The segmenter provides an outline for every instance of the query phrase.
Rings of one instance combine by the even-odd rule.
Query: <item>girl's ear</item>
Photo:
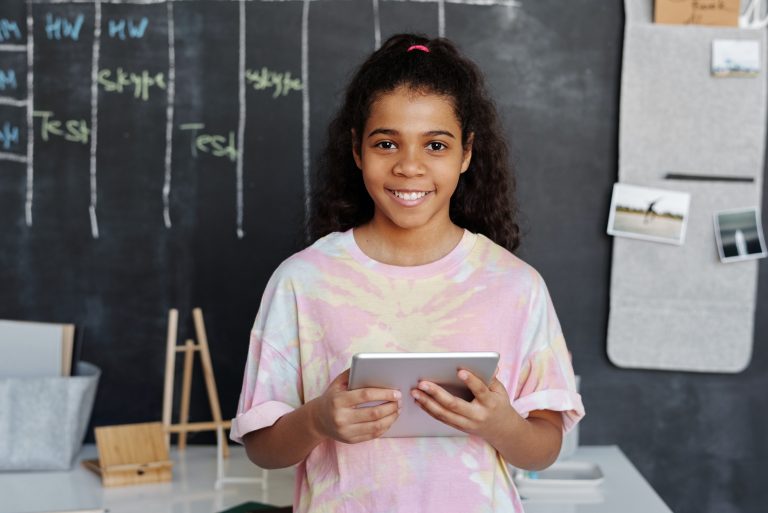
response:
[[[472,154],[472,150],[474,138],[474,132],[471,132],[468,136],[465,144],[463,150],[464,153],[461,168],[461,173],[464,173],[469,167],[471,160]]]
[[[357,138],[355,130],[351,128],[351,142],[353,157],[355,162],[358,169],[362,170],[362,161],[360,153],[360,143]]]

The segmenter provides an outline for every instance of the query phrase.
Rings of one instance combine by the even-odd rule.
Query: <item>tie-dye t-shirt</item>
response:
[[[514,408],[523,416],[536,409],[562,411],[566,431],[584,415],[580,396],[575,391],[574,377],[566,345],[543,280],[533,268],[486,237],[466,231],[460,242],[447,256],[426,265],[403,267],[388,265],[370,259],[358,247],[351,231],[330,234],[282,263],[268,283],[252,330],[241,397],[230,435],[238,443],[246,433],[273,425],[278,418],[323,393],[332,380],[350,366],[353,353],[367,352],[496,351],[501,355],[497,377],[509,392]],[[320,444],[297,466],[294,510],[299,513],[418,512],[519,512],[524,511],[506,465],[494,448],[477,436],[452,437],[381,438],[353,445],[328,440]]]

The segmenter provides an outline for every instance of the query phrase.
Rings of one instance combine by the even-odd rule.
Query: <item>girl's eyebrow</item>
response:
[[[396,135],[400,135],[398,131],[394,129],[384,128],[376,128],[369,133],[367,137],[371,137],[378,134],[389,135],[391,136]],[[451,132],[444,130],[432,130],[423,133],[422,135],[431,137],[443,135],[454,139],[456,138]]]

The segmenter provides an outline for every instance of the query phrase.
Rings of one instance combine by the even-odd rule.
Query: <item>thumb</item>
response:
[[[494,377],[491,382],[489,386],[489,389],[494,392],[508,394],[507,390],[506,389],[502,383],[495,377]]]
[[[349,379],[350,369],[348,368],[333,379],[328,388],[330,389],[343,390],[347,390]]]

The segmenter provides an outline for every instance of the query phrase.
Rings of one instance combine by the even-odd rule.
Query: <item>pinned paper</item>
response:
[[[654,22],[662,24],[689,24],[723,26],[738,26],[740,10],[740,0],[654,0]]]

